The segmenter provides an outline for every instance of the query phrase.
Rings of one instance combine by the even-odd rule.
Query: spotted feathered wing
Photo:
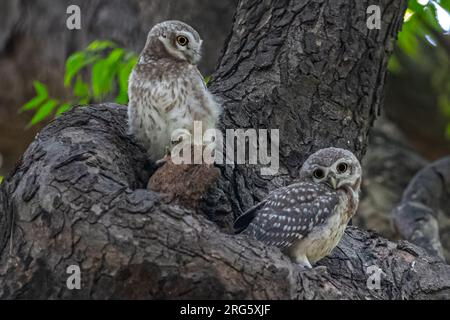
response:
[[[289,186],[278,189],[270,194],[267,198],[257,205],[246,212],[237,219],[234,226],[237,231],[244,229],[244,226],[249,226],[243,232],[269,245],[273,245],[282,249],[287,248],[296,241],[306,236],[315,227],[323,223],[334,213],[335,209],[339,202],[338,193],[324,185],[316,184],[309,182],[300,182]]]

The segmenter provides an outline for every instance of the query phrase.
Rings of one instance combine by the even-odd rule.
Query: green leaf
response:
[[[113,89],[113,83],[114,77],[117,72],[117,67],[120,62],[120,60],[124,54],[124,49],[118,48],[113,50],[107,58],[99,61],[95,64],[92,70],[92,86],[94,98],[98,100],[104,96],[110,93]]]
[[[131,73],[133,69],[137,63],[137,57],[133,57],[126,62],[119,65],[119,75],[118,73],[119,79],[119,83],[120,89],[128,90],[128,81]]]
[[[40,105],[46,100],[48,99],[48,91],[46,86],[38,81],[35,81],[34,84],[35,90],[37,95],[18,110],[21,112],[35,109]]]
[[[448,124],[446,128],[446,134],[445,134],[447,139],[449,139],[450,141],[450,124]]]
[[[66,70],[64,80],[64,85],[68,88],[71,84],[72,80],[77,73],[85,67],[94,63],[100,59],[100,55],[88,55],[84,52],[77,52],[69,57],[66,63]]]
[[[42,83],[38,81],[34,81],[34,86],[38,97],[43,97],[48,98],[48,91],[47,86]]]
[[[96,62],[92,69],[92,84],[93,94],[95,99],[100,99],[104,94],[104,93],[108,91],[108,86],[109,82],[107,80],[108,76],[110,73],[109,69],[108,71],[108,66],[105,60],[99,60],[101,61]]]
[[[129,101],[127,92],[124,92],[122,91],[116,96],[115,101],[117,104],[121,104],[124,105],[128,103],[128,101]]]
[[[87,57],[85,53],[83,52],[77,52],[72,55],[67,59],[66,64],[66,71],[64,80],[64,84],[66,87],[70,86],[71,81],[72,79],[78,71],[82,69],[86,64]]]
[[[424,24],[422,19],[419,14],[415,14],[406,22],[403,25],[402,31],[399,33],[397,45],[403,52],[416,62],[420,62],[420,52],[419,40],[423,40],[426,34]]]
[[[3,182],[4,178],[3,176],[0,176],[0,184]]]
[[[440,6],[448,12],[450,12],[450,0],[441,0],[438,2]]]
[[[116,48],[110,53],[106,60],[108,64],[112,65],[115,64],[120,61],[123,56],[125,52],[124,49],[120,48]]]
[[[56,107],[58,103],[55,99],[51,99],[41,106],[32,119],[28,126],[28,128],[40,122],[46,118],[50,116],[54,108]]]
[[[90,98],[88,97],[84,98],[83,98],[78,101],[78,105],[86,105],[90,103]]]
[[[92,42],[87,48],[88,51],[102,51],[108,49],[117,47],[116,46],[116,44],[114,42],[105,40],[96,40]]]
[[[419,13],[423,10],[424,6],[418,3],[417,0],[409,0],[408,6],[408,10],[409,9],[415,13]]]
[[[423,18],[426,22],[426,26],[430,27],[435,30],[439,32],[441,32],[443,31],[437,19],[437,17],[436,8],[432,5],[428,6],[427,6],[422,15],[423,15]]]
[[[80,98],[84,98],[89,97],[90,92],[89,89],[89,85],[82,80],[81,76],[78,76],[74,87],[73,92],[74,96]]]
[[[115,99],[117,103],[122,104],[127,104],[128,102],[128,80],[131,73],[134,67],[137,63],[138,58],[134,55],[129,58],[125,63],[120,63],[118,67],[119,71],[118,71],[119,93]]]
[[[57,110],[55,114],[55,117],[58,117],[65,112],[71,109],[72,107],[69,103],[65,103],[61,105],[60,105]]]
[[[392,56],[391,56],[388,62],[388,70],[394,74],[397,74],[401,72],[402,70],[401,64],[400,63],[395,55],[394,55]]]
[[[446,97],[448,96],[444,94],[440,94],[438,98],[438,104],[442,112],[445,117],[450,118],[450,97]]]
[[[35,109],[44,102],[47,98],[42,96],[43,97],[36,96],[38,97],[36,97],[32,99],[19,109],[19,112],[21,112]]]
[[[210,75],[205,77],[204,78],[204,82],[207,87],[208,85],[211,80],[211,76]]]
[[[417,39],[415,34],[410,33],[405,30],[400,33],[398,37],[398,45],[401,50],[406,54],[412,58],[415,58],[417,53],[418,43]]]

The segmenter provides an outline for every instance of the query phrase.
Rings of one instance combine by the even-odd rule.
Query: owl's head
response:
[[[342,189],[346,190],[349,188],[355,192],[359,191],[361,182],[362,171],[361,166],[359,161],[353,153],[347,150],[338,148],[326,148],[320,150],[309,156],[302,166],[300,173],[300,177],[314,182],[328,185],[331,189]]]
[[[198,63],[201,57],[201,52],[202,40],[196,30],[184,22],[172,20],[173,21],[165,21],[154,26],[149,33],[146,46],[144,49],[144,55],[150,56],[153,58],[164,58],[171,57],[177,60],[186,61],[194,65]]]

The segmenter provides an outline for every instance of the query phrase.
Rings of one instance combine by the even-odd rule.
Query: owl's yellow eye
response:
[[[186,46],[189,42],[188,38],[184,36],[178,36],[176,39],[177,43],[182,46]]]

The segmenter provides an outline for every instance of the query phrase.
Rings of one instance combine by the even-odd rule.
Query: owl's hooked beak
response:
[[[338,188],[337,187],[337,181],[335,176],[331,174],[327,177],[327,184],[334,189]]]

